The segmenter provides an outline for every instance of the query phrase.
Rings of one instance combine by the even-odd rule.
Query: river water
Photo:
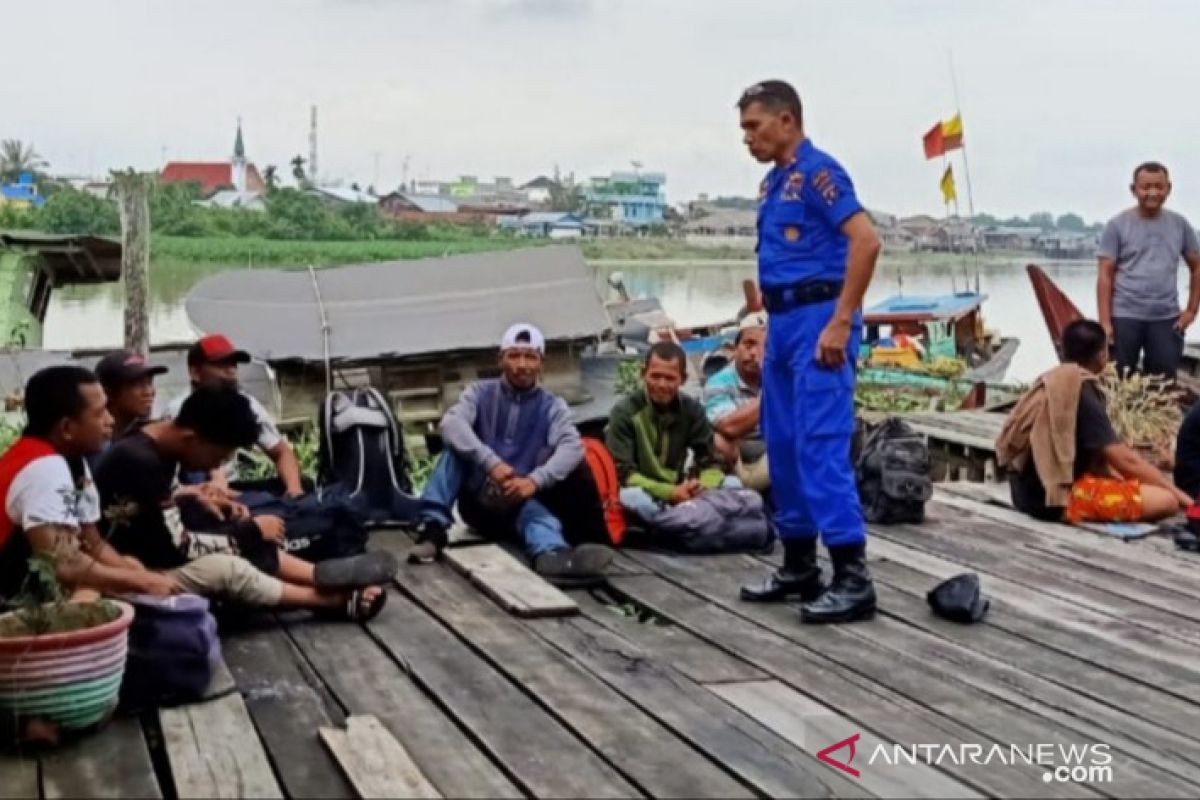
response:
[[[990,297],[983,308],[987,326],[1020,339],[1021,343],[1007,376],[1011,380],[1029,381],[1055,362],[1054,352],[1024,268],[1027,259],[981,257],[978,261],[948,256],[884,255],[867,297],[868,305],[900,292],[907,294],[943,294],[979,283],[980,289]],[[756,276],[753,262],[690,263],[649,263],[595,264],[598,289],[607,293],[606,280],[611,272],[620,271],[631,294],[660,296],[666,310],[683,326],[716,322],[731,317],[742,304],[741,281]],[[47,316],[43,345],[48,349],[118,346],[122,333],[122,293],[118,284],[92,287],[76,287],[54,293]],[[151,275],[151,330],[153,342],[187,341],[195,337],[183,308],[183,297],[198,280],[221,267],[182,264],[154,264]],[[1051,262],[1042,266],[1085,314],[1095,314],[1095,261],[1081,262]],[[1181,269],[1181,288],[1187,275]]]

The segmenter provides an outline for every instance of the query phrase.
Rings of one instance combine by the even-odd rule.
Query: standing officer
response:
[[[775,164],[760,186],[758,220],[759,281],[770,318],[762,380],[762,426],[767,444],[778,529],[785,548],[784,565],[762,581],[741,587],[742,600],[774,603],[797,597],[802,601],[801,618],[806,623],[844,622],[873,617],[877,601],[865,557],[865,526],[850,458],[853,432],[855,365],[861,330],[860,307],[880,250],[880,241],[842,166],[804,136],[800,98],[791,84],[766,80],[745,90],[738,103],[745,144],[758,162]],[[822,584],[816,554],[818,535],[823,539],[833,564],[833,581],[827,588]]]

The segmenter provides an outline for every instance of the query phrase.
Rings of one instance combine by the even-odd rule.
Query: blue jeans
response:
[[[422,517],[435,521],[446,527],[452,524],[452,509],[463,492],[479,493],[485,485],[486,477],[482,469],[467,462],[447,448],[442,453],[422,493]],[[513,523],[522,537],[526,554],[532,559],[544,553],[570,548],[563,535],[563,524],[535,497],[523,503],[517,511]]]

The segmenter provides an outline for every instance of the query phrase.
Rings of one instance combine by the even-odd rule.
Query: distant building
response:
[[[352,187],[338,187],[326,186],[324,187],[313,187],[307,190],[307,194],[316,197],[328,205],[339,207],[357,204],[377,205],[380,200],[376,196]]]
[[[479,180],[476,176],[464,175],[455,181],[422,180],[413,182],[412,193],[419,195],[429,195],[449,198],[461,206],[468,205],[474,208],[486,209],[495,208],[509,208],[528,209],[528,202],[525,192],[515,186],[511,178],[502,176],[495,177],[490,183]]]
[[[1032,250],[1043,233],[1041,228],[1030,226],[990,226],[982,231],[983,242],[985,247],[992,250]]]
[[[1089,232],[1079,232],[1057,231],[1040,235],[1035,242],[1036,251],[1047,258],[1060,259],[1089,259],[1096,256],[1099,244],[1097,235]]]
[[[231,189],[241,193],[263,194],[266,190],[266,185],[255,165],[246,160],[241,124],[239,118],[232,161],[226,162],[168,162],[163,169],[159,178],[162,183],[184,183],[193,182],[199,184],[201,197],[208,198],[221,189]]]
[[[238,208],[255,211],[266,211],[266,199],[264,194],[249,192],[240,192],[234,189],[223,189],[218,191],[205,200],[196,201],[197,205],[214,208]]]
[[[18,208],[39,208],[45,204],[46,200],[39,192],[33,174],[27,172],[20,175],[16,183],[5,185],[0,185],[0,206],[6,206]]]
[[[554,180],[543,175],[519,187],[520,191],[524,193],[526,202],[535,207],[549,205],[552,200],[553,191],[560,187]]]
[[[393,216],[399,217],[404,214],[409,213],[432,214],[455,214],[458,210],[458,205],[451,199],[436,195],[426,195],[396,191],[382,197],[379,201],[381,210]]]
[[[577,239],[583,236],[585,224],[582,218],[575,214],[564,212],[530,212],[519,216],[511,216],[501,217],[498,221],[500,228],[515,231],[520,235],[538,238],[561,239]]]
[[[585,188],[585,203],[588,215],[613,221],[632,228],[643,228],[663,224],[666,205],[664,187],[667,177],[662,173],[615,172],[608,176],[593,178]]]

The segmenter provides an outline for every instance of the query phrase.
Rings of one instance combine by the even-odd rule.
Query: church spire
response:
[[[242,118],[238,117],[236,138],[234,148],[234,160],[245,160],[245,151],[242,132],[241,119]]]

